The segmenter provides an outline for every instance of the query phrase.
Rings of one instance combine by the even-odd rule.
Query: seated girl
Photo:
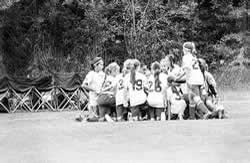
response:
[[[183,92],[182,91],[179,83],[177,83],[174,81],[175,77],[171,76],[169,76],[168,79],[169,88],[167,90],[167,95],[168,113],[169,113],[168,116],[169,116],[168,119],[170,119],[172,115],[177,115],[179,120],[183,120],[184,111],[186,107],[187,106],[183,96]]]

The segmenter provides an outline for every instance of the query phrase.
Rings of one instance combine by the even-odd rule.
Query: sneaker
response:
[[[99,122],[105,122],[105,117],[101,117],[103,118],[99,118],[98,121]]]
[[[93,118],[88,118],[87,121],[90,122],[98,122],[99,120],[99,118],[97,117],[91,117]]]
[[[205,120],[210,119],[211,118],[210,113],[208,113],[204,115],[203,118]]]
[[[105,116],[106,121],[109,122],[114,122],[114,121],[107,113]]]
[[[80,114],[80,116],[75,118],[76,121],[78,122],[82,122],[83,120],[82,116]]]

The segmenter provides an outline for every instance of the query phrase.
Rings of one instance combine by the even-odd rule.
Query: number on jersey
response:
[[[140,79],[136,80],[134,85],[133,86],[133,90],[137,90],[138,91],[142,90],[142,81],[143,80]]]
[[[122,90],[124,87],[124,83],[123,79],[120,79],[118,82],[118,90]]]
[[[153,82],[151,81],[149,81],[149,91],[153,91],[154,90],[156,92],[161,92],[162,90],[161,86],[161,82],[159,81],[160,82],[159,85],[160,86],[156,86],[155,84],[154,89],[152,88],[153,86]]]

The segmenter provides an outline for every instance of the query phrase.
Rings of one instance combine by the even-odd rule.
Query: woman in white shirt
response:
[[[89,118],[98,118],[98,113],[99,113],[98,109],[97,98],[99,93],[100,93],[103,82],[104,82],[105,74],[103,71],[104,63],[101,57],[95,57],[91,63],[91,69],[92,69],[86,76],[82,84],[82,87],[87,90],[89,91],[89,101],[88,106],[89,114]]]

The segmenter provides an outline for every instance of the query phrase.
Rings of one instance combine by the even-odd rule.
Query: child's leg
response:
[[[140,111],[139,106],[135,106],[131,107],[132,118],[134,121],[138,121],[138,119]]]
[[[105,120],[106,108],[105,106],[99,106],[99,121],[104,121]]]
[[[100,111],[99,121],[104,121],[105,119],[105,115],[108,114],[108,116],[111,112],[111,110],[109,106],[99,106],[99,113]]]
[[[183,120],[184,112],[186,108],[187,105],[185,100],[181,100],[179,106],[180,104],[180,109],[178,115],[179,120]]]
[[[151,107],[149,107],[149,110],[150,120],[153,120],[151,121],[155,120],[155,108]]]
[[[96,106],[88,106],[89,114],[89,118],[98,117],[98,112],[97,114],[98,107]]]
[[[123,105],[120,105],[116,106],[116,108],[117,120],[120,121],[123,119],[123,115],[124,111]]]
[[[157,121],[161,120],[161,114],[164,110],[164,108],[155,108],[155,112],[156,118]]]
[[[205,103],[207,107],[209,110],[209,111],[213,112],[216,111],[216,107],[213,103],[211,98],[209,97],[208,96],[205,100]]]
[[[194,99],[195,95],[194,91],[194,87],[190,85],[188,85],[188,94],[189,108],[189,119],[193,120],[194,118],[195,120],[195,109],[196,105]]]

